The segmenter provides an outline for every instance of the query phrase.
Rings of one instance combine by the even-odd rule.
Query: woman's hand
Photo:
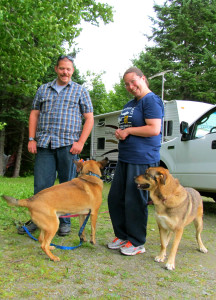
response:
[[[125,140],[129,134],[128,135],[127,129],[121,130],[122,129],[117,129],[115,133],[116,138],[119,140]]]

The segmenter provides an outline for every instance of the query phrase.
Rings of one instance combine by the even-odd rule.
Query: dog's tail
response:
[[[29,199],[25,199],[19,200],[13,197],[2,195],[2,198],[6,200],[8,204],[8,205],[13,206],[17,206],[28,207],[28,202],[27,200]]]

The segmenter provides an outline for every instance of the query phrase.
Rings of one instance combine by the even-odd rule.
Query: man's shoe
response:
[[[64,225],[60,225],[58,233],[59,236],[65,236],[69,234],[71,230],[71,229],[70,225],[62,224]]]
[[[130,256],[142,253],[146,252],[145,251],[145,247],[142,245],[136,247],[132,245],[133,244],[129,241],[128,240],[127,245],[126,243],[123,247],[122,246],[120,250],[122,254],[126,255],[130,255]]]
[[[34,224],[32,220],[30,220],[23,225],[23,226],[19,226],[17,229],[18,234],[21,234],[22,235],[26,233],[26,232],[23,227],[24,226],[26,227],[30,233],[32,233],[38,228],[36,224]]]
[[[118,249],[124,246],[127,242],[127,241],[117,238],[116,238],[111,242],[107,244],[109,245],[107,245],[109,249]]]

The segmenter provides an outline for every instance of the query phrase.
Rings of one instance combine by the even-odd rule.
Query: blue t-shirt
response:
[[[157,136],[147,137],[141,137],[133,135],[129,135],[125,140],[119,142],[119,160],[123,162],[135,164],[149,164],[156,163],[160,161],[161,133]],[[155,95],[152,91],[138,101],[134,99],[128,102],[124,107],[120,115],[118,120],[120,129],[124,129],[130,127],[137,127],[146,126],[145,119],[163,119],[164,113],[164,109],[162,101],[159,96]],[[162,125],[161,130],[162,132]]]

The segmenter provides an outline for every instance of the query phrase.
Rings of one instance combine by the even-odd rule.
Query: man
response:
[[[72,57],[68,56],[60,56],[55,67],[55,71],[58,77],[52,82],[43,85],[39,88],[33,101],[32,109],[29,119],[29,134],[28,151],[36,155],[34,173],[34,194],[53,185],[58,173],[59,182],[62,183],[70,180],[74,178],[76,174],[76,168],[74,162],[83,149],[85,143],[92,129],[94,121],[93,114],[93,108],[89,94],[85,88],[71,80],[74,70]],[[60,224],[58,233],[61,237],[70,233],[70,218],[60,218]],[[25,225],[30,232],[36,231],[37,227],[32,221],[28,221]],[[18,231],[19,234],[24,234],[25,232],[23,228],[19,226]],[[84,124],[82,128],[82,120],[84,117]]]

